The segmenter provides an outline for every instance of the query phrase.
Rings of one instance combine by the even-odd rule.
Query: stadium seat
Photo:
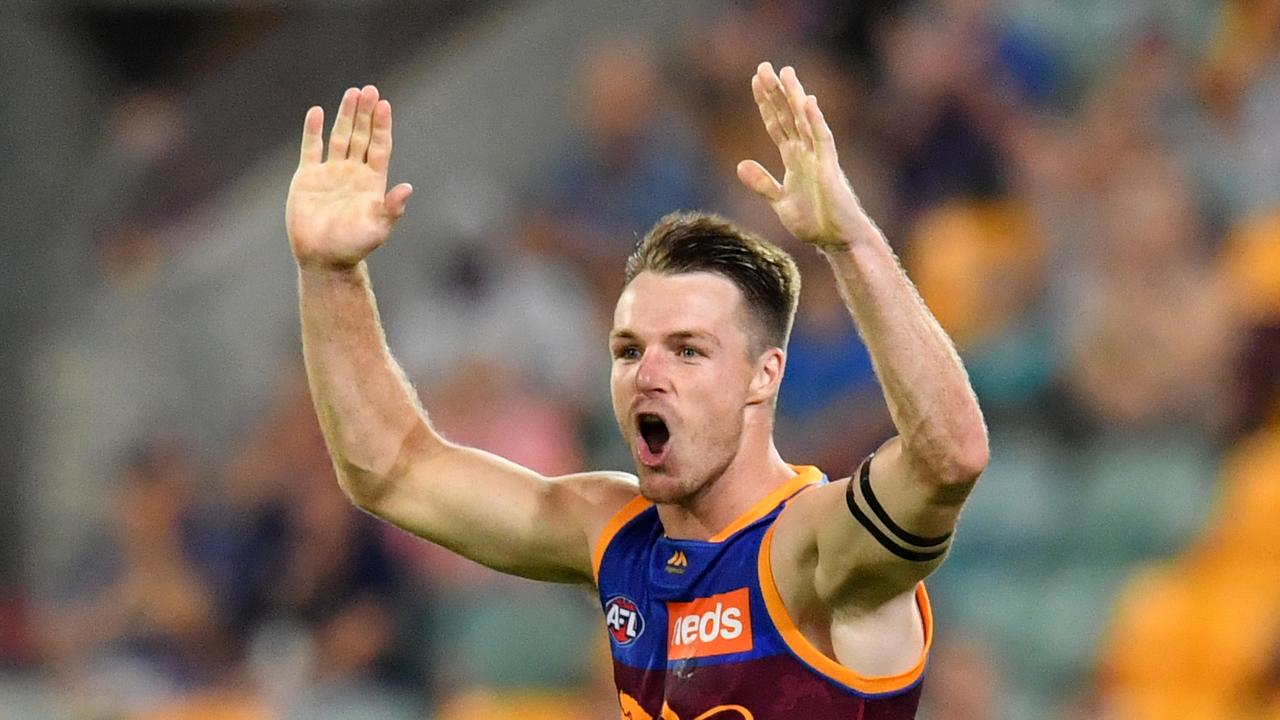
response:
[[[1214,494],[1215,455],[1206,438],[1197,435],[1172,434],[1161,436],[1110,438],[1095,442],[1079,464],[1080,476],[1075,480],[1081,496],[1073,518],[1073,546],[1098,561],[1120,563],[1167,555],[1179,550],[1201,525]]]
[[[590,674],[589,655],[581,650],[598,638],[591,631],[596,627],[593,608],[570,590],[546,586],[533,592],[524,589],[517,593],[488,592],[462,597],[442,608],[435,625],[444,636],[439,643],[440,656],[436,663],[443,663],[461,684],[493,688],[557,689],[581,683]]]
[[[1223,285],[1231,294],[1237,309],[1245,317],[1255,322],[1275,321],[1280,318],[1280,241],[1280,210],[1248,219],[1235,228],[1228,238],[1221,256],[1221,270],[1223,274]]]

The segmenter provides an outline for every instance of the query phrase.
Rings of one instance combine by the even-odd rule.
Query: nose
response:
[[[664,357],[660,350],[654,348],[646,349],[638,364],[637,370],[635,375],[637,390],[645,395],[657,392],[665,392],[667,388],[667,374]]]

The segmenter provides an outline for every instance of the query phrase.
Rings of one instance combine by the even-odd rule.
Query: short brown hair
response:
[[[674,212],[660,219],[639,242],[627,261],[625,279],[628,284],[640,273],[647,271],[663,274],[706,272],[718,274],[732,281],[742,292],[750,317],[758,322],[761,332],[754,334],[753,351],[757,352],[766,347],[786,348],[799,297],[800,277],[795,262],[787,252],[763,238],[740,229],[724,218],[714,214],[694,212]]]

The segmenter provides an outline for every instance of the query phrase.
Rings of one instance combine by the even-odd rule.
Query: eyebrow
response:
[[[682,330],[666,334],[666,339],[674,339],[678,340],[691,339],[703,340],[717,346],[721,344],[718,338],[714,335],[708,332],[699,330]],[[610,341],[619,339],[634,340],[640,339],[635,333],[628,329],[617,329],[610,332]]]
[[[706,341],[717,346],[721,345],[718,339],[714,334],[703,331],[697,331],[685,330],[672,333],[667,337],[679,339],[697,339]]]

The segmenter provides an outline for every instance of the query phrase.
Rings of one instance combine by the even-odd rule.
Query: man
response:
[[[940,564],[961,506],[987,462],[985,425],[960,360],[841,173],[830,128],[790,67],[778,74],[765,62],[750,81],[758,109],[787,169],[781,184],[754,160],[738,165],[739,179],[769,202],[788,231],[826,256],[869,348],[898,434],[846,479],[829,483],[817,468],[789,466],[772,440],[773,414],[800,279],[786,253],[709,215],[667,216],[641,243],[628,265],[628,282],[613,315],[611,389],[616,418],[636,461],[638,476],[598,471],[550,479],[482,451],[452,444],[435,432],[385,345],[363,258],[385,241],[413,190],[404,183],[385,191],[392,144],[391,108],[372,86],[345,92],[323,159],[323,111],[313,106],[305,117],[300,166],[292,182],[286,212],[291,246],[298,264],[304,355],[316,407],[342,488],[360,508],[485,565],[528,578],[598,586],[611,641],[620,701],[626,718],[913,718],[932,632],[928,601],[920,581]]]

